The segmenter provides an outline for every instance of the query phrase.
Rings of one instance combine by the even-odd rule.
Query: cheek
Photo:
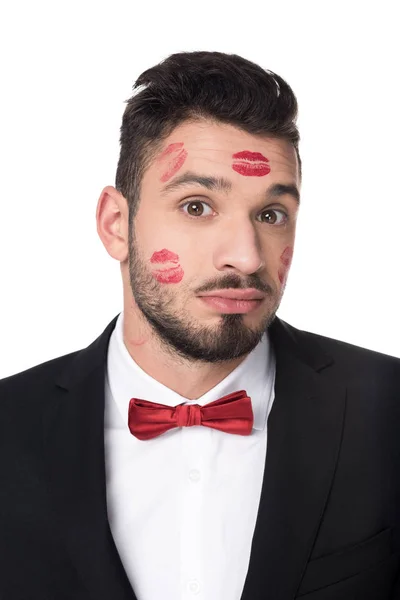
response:
[[[278,273],[279,280],[281,284],[286,280],[292,259],[293,253],[293,247],[287,246],[282,253],[280,257],[280,263]]]
[[[164,249],[154,252],[150,259],[150,263],[156,267],[152,269],[152,276],[160,283],[179,283],[183,278],[184,272],[179,263],[179,256],[175,253],[168,249],[164,248]]]

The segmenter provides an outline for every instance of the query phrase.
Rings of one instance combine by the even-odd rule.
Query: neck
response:
[[[123,334],[123,341],[130,355],[137,365],[151,377],[188,400],[196,400],[218,384],[244,360],[246,356],[222,363],[214,364],[184,358],[163,345],[143,317],[138,315],[136,310],[131,308],[124,311]]]

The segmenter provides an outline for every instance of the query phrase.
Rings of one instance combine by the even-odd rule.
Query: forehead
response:
[[[253,135],[229,124],[214,123],[207,121],[196,121],[182,123],[165,139],[160,150],[156,153],[149,170],[161,177],[166,163],[170,160],[169,149],[175,147],[184,148],[186,156],[184,166],[180,171],[198,169],[209,172],[224,171],[234,179],[236,175],[232,169],[232,156],[239,152],[259,153],[268,159],[271,171],[267,178],[269,180],[278,176],[283,176],[297,182],[299,177],[296,152],[292,144],[288,141],[264,136]],[[243,177],[239,175],[239,180],[263,180],[265,185],[265,177]]]

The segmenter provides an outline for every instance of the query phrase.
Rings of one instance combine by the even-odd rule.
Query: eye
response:
[[[279,209],[275,209],[269,208],[264,210],[259,214],[267,214],[266,220],[262,221],[269,224],[273,224],[284,225],[288,220],[288,216],[286,212]],[[206,202],[198,200],[187,202],[180,206],[181,210],[182,209],[187,206],[188,210],[187,215],[192,218],[195,218],[199,216],[203,216],[204,210],[200,208],[199,210],[199,205],[203,205],[207,206],[211,208]],[[279,217],[275,216],[279,213],[282,215],[280,223],[279,221]]]
[[[270,224],[284,225],[288,222],[288,217],[287,213],[281,210],[277,209],[271,209],[273,208],[269,209],[266,209],[260,214],[264,214],[268,215],[267,218],[266,222]],[[278,222],[279,217],[275,216],[280,213],[282,215],[281,220],[282,221]]]
[[[198,200],[196,200],[194,201],[187,202],[181,205],[181,208],[188,206],[189,208],[188,216],[193,217],[202,216],[203,212],[203,208],[199,210],[196,206],[203,205],[207,206],[210,208],[208,204],[206,202]]]

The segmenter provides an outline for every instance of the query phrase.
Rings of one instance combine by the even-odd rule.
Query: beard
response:
[[[136,240],[134,229],[132,226],[129,233],[129,251],[128,264],[130,285],[133,297],[144,321],[149,325],[163,350],[174,358],[215,364],[239,358],[248,354],[255,348],[274,319],[284,291],[262,282],[253,275],[244,283],[236,274],[225,274],[212,289],[241,288],[254,287],[266,294],[262,304],[265,309],[257,324],[250,327],[244,323],[244,314],[231,314],[215,313],[211,318],[213,323],[203,323],[185,308],[184,285],[179,284],[180,294],[174,293],[174,284],[164,284],[157,281],[141,256]],[[194,293],[188,290],[189,306],[197,301]]]

